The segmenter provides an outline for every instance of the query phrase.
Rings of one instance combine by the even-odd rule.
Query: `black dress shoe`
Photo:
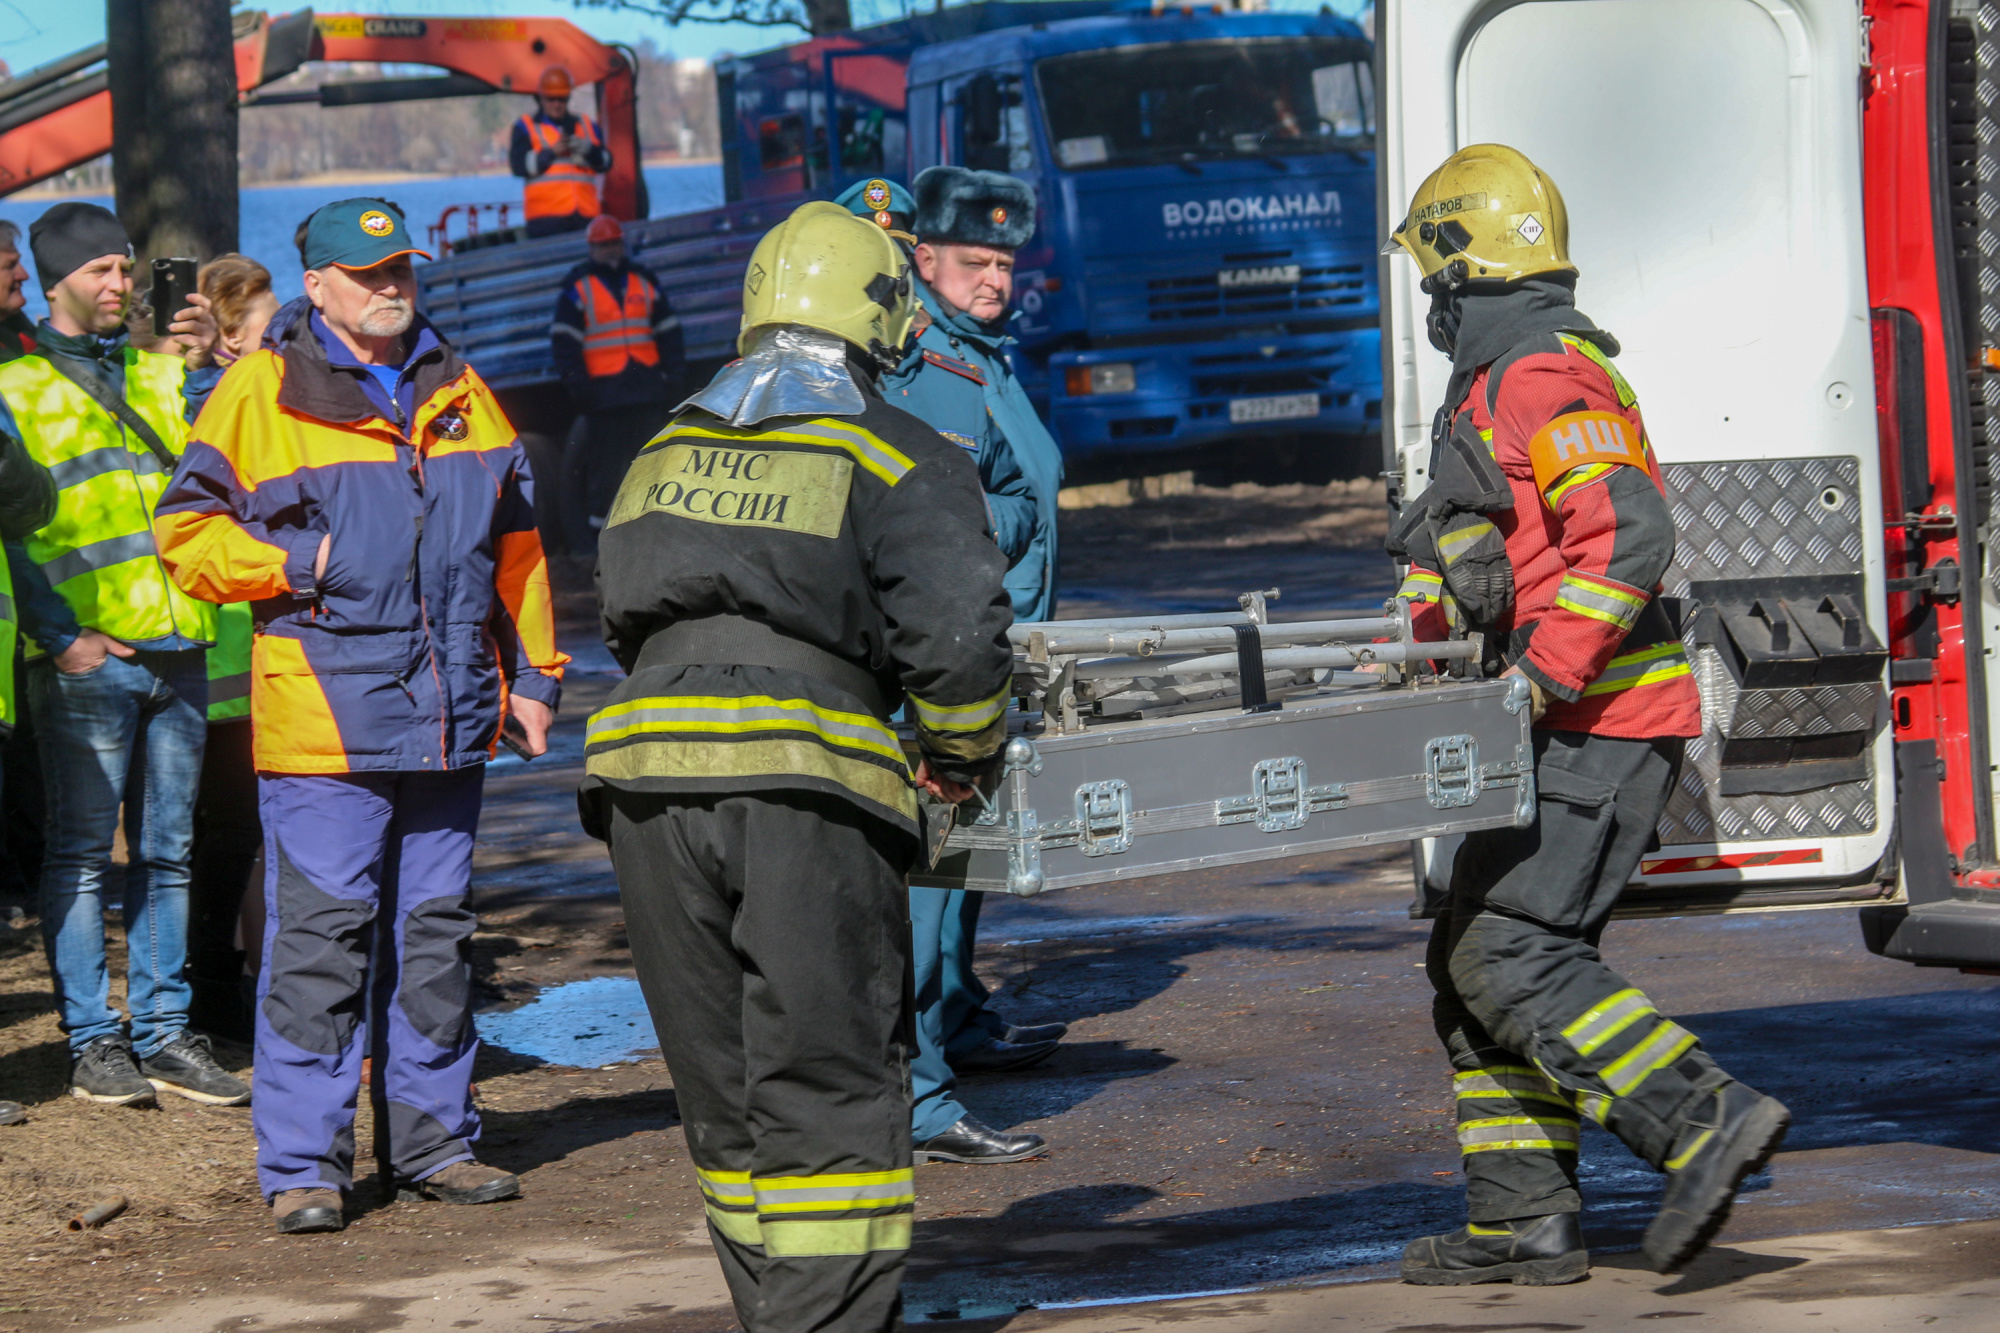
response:
[[[1049,1040],[1020,1044],[989,1037],[960,1056],[951,1058],[949,1062],[956,1073],[966,1075],[998,1072],[1028,1067],[1044,1060],[1058,1048],[1059,1041]]]
[[[1401,1273],[1402,1281],[1417,1285],[1467,1285],[1505,1281],[1528,1286],[1562,1285],[1582,1280],[1589,1272],[1588,1255],[1582,1241],[1577,1214],[1563,1213],[1536,1218],[1490,1224],[1473,1224],[1447,1235],[1418,1238],[1406,1247]]]
[[[1002,1039],[1009,1044],[1026,1045],[1049,1041],[1060,1041],[1068,1032],[1070,1026],[1062,1021],[1029,1026],[1008,1026]]]
[[[1668,1180],[1660,1209],[1645,1233],[1641,1247],[1646,1258],[1659,1273],[1677,1273],[1711,1241],[1727,1219],[1741,1181],[1762,1168],[1781,1143],[1789,1125],[1789,1110],[1780,1102],[1733,1081],[1716,1091],[1706,1111],[1693,1117],[1676,1142],[1674,1154],[1665,1164]]]
[[[1035,1155],[1045,1146],[1045,1140],[1036,1134],[1007,1134],[994,1130],[968,1115],[955,1123],[950,1129],[917,1146],[913,1154],[917,1161],[946,1161],[967,1164],[993,1164],[1017,1162]]]

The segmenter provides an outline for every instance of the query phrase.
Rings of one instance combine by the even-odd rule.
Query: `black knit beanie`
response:
[[[87,263],[110,254],[132,256],[131,239],[114,213],[98,205],[79,202],[64,202],[47,209],[29,228],[30,244],[40,282],[45,292]]]

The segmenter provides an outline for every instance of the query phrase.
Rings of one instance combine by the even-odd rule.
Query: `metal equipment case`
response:
[[[1403,607],[1382,619],[1261,626],[1248,617],[1207,617],[1204,626],[1170,626],[1146,620],[1016,626],[1018,678],[1043,710],[1019,714],[997,795],[983,811],[977,801],[961,807],[931,869],[912,873],[912,885],[1029,894],[1108,881],[1531,823],[1536,810],[1526,682],[1423,676],[1419,653],[1477,659],[1477,641],[1409,647]],[[1340,668],[1409,660],[1400,683]],[[1205,682],[1216,696],[1202,703],[1157,704],[1169,688],[1197,694]],[[1249,706],[1228,676],[1256,658]],[[1240,644],[1226,659],[1199,649],[1219,634]],[[1076,652],[1080,633],[1102,640],[1111,653]],[[1094,706],[1112,714],[1097,721],[1078,708],[1078,686]],[[1113,656],[1138,633],[1151,654]],[[1387,629],[1403,642],[1354,641]],[[1148,718],[1136,698],[1169,714]],[[1270,697],[1255,687],[1255,677],[1271,679]],[[1268,640],[1300,646],[1263,649]]]

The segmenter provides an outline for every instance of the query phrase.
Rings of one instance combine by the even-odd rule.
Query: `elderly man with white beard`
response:
[[[484,766],[505,724],[529,754],[543,752],[562,673],[526,455],[489,388],[414,311],[413,247],[400,211],[380,199],[352,199],[321,208],[304,228],[305,295],[272,318],[265,346],[234,365],[195,424],[187,452],[156,512],[161,557],[182,590],[207,602],[253,601],[257,627],[251,666],[251,719],[265,843],[267,920],[258,993],[253,1112],[260,1182],[281,1232],[339,1231],[354,1158],[353,1125],[364,1050],[370,1054],[378,1157],[387,1187],[450,1204],[480,1204],[515,1196],[517,1178],[473,1159],[480,1124],[469,1089],[476,1044],[465,943],[476,923],[467,901]]]

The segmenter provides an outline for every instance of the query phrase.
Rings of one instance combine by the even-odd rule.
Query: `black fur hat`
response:
[[[913,190],[916,203],[914,230],[920,242],[985,246],[1012,251],[1024,246],[1035,230],[1035,199],[1032,186],[1010,175],[955,166],[932,166],[917,176]]]

